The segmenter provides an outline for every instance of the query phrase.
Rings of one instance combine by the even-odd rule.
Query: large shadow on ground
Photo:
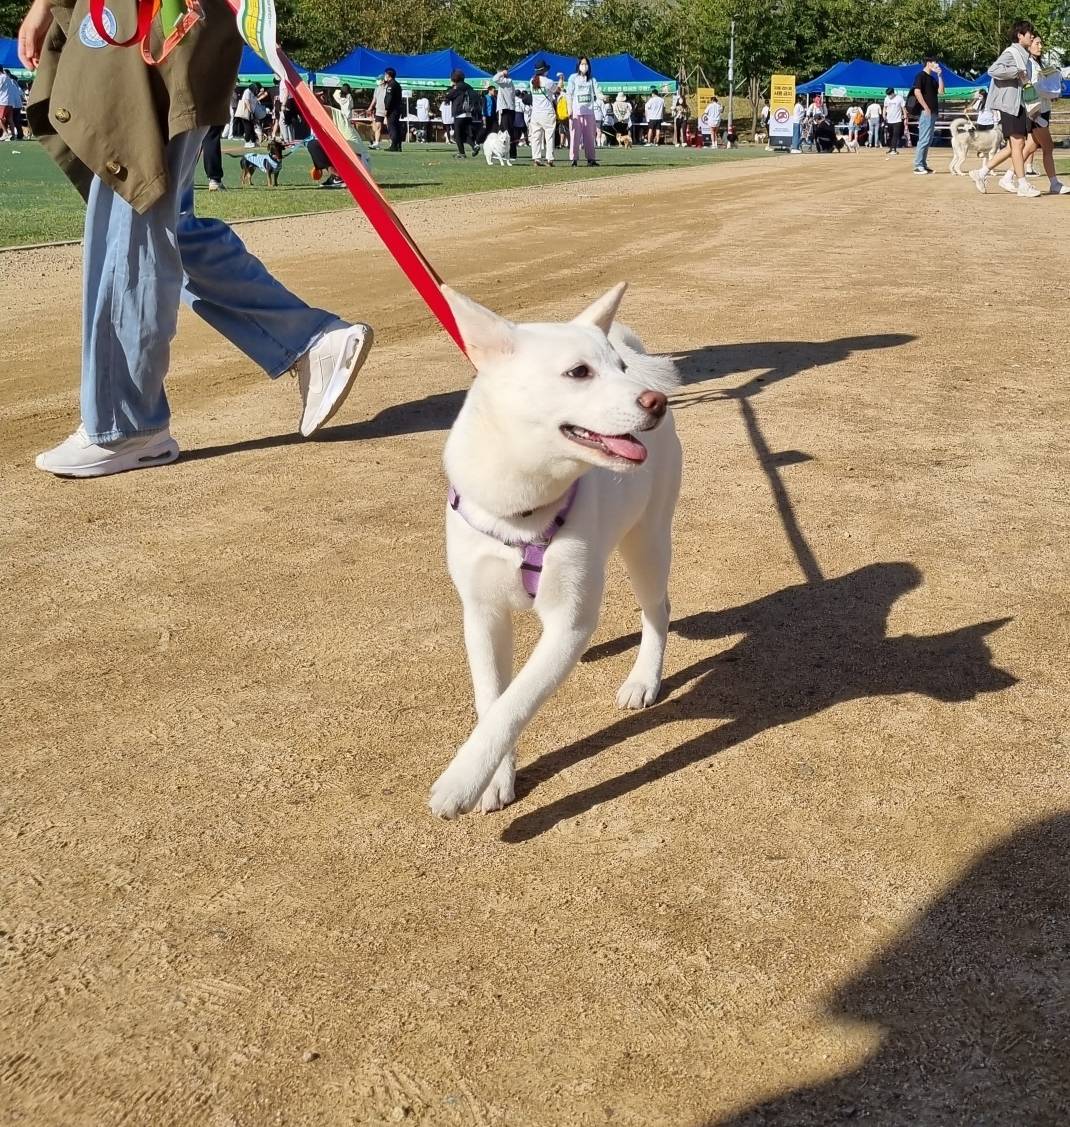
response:
[[[908,562],[872,564],[845,575],[804,582],[735,608],[697,614],[673,623],[674,632],[688,639],[711,642],[735,640],[666,679],[662,691],[669,698],[649,709],[629,714],[596,734],[544,755],[519,774],[518,797],[523,797],[545,780],[594,756],[606,748],[679,720],[724,721],[632,770],[520,816],[505,829],[502,840],[517,842],[539,835],[560,822],[725,751],[769,729],[804,720],[848,700],[915,693],[946,702],[968,701],[979,694],[1004,689],[1015,683],[1015,677],[993,665],[985,638],[1009,619],[987,621],[939,634],[888,636],[886,621],[897,599],[919,585],[921,573]],[[595,660],[637,645],[638,633],[591,649],[584,660]]]
[[[445,430],[451,426],[462,405],[467,390],[458,390],[428,396],[423,399],[388,407],[372,418],[353,423],[324,428],[312,438],[305,438],[295,431],[284,434],[265,436],[184,451],[179,459],[186,462],[248,451],[275,448],[309,442],[331,442],[363,440]]]
[[[830,1014],[880,1026],[884,1034],[879,1050],[860,1067],[843,1077],[778,1096],[729,1118],[708,1121],[706,1127],[816,1127],[860,1123],[894,1127],[1063,1127],[1070,1122],[1070,814],[1062,813],[1021,830],[986,855],[923,915],[921,921],[828,1000]]]

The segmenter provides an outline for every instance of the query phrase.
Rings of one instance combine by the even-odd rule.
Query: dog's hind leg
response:
[[[642,520],[622,540],[620,547],[632,587],[641,608],[642,630],[639,651],[631,672],[618,692],[616,700],[618,707],[624,709],[641,709],[653,704],[660,689],[670,616],[668,582],[671,559],[671,532],[664,524],[671,524],[672,509],[670,505],[667,521],[663,512],[654,513],[649,510]]]

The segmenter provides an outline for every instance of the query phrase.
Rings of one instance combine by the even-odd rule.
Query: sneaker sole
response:
[[[347,398],[353,383],[369,352],[374,340],[374,333],[370,325],[360,325],[364,332],[359,348],[356,353],[343,361],[336,367],[329,380],[327,392],[323,401],[325,406],[309,425],[303,419],[299,430],[304,437],[310,437],[332,419]]]
[[[179,457],[179,446],[174,438],[170,437],[165,445],[157,450],[144,450],[140,452],[114,456],[88,465],[58,468],[47,465],[44,461],[44,455],[39,455],[35,460],[36,467],[57,477],[74,478],[91,478],[111,475],[173,463]]]

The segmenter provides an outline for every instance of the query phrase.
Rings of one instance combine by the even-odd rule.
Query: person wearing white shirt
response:
[[[343,114],[347,121],[351,120],[353,115],[353,93],[349,84],[344,84],[333,92],[333,100],[335,104]]]
[[[798,95],[791,117],[792,127],[792,138],[790,152],[794,154],[801,154],[802,125],[805,117],[805,109],[802,95]]]
[[[596,154],[596,119],[595,108],[601,101],[601,91],[591,72],[590,60],[585,56],[580,56],[577,71],[569,77],[566,88],[570,120],[570,163],[574,168],[577,164],[580,143],[582,143],[588,167],[597,165]]]
[[[430,120],[430,99],[425,95],[421,95],[416,102],[416,114],[417,126],[415,132],[415,139],[423,144],[427,142]]]
[[[615,130],[618,137],[630,135],[632,108],[623,91],[618,91],[612,106],[612,110],[616,124]]]
[[[445,142],[450,143],[453,139],[453,115],[452,104],[448,101],[444,100],[440,106],[440,112],[441,120],[444,128]]]
[[[712,148],[716,149],[718,145],[719,132],[722,116],[722,108],[716,95],[713,95],[705,110],[705,114],[710,131]]]
[[[893,156],[898,155],[899,145],[902,139],[903,126],[905,113],[905,103],[901,95],[896,92],[894,88],[890,87],[886,89],[886,96],[884,100],[884,117],[889,129],[887,156]]]
[[[868,147],[878,147],[879,141],[881,117],[881,107],[876,101],[872,101],[866,108],[865,115],[868,121],[869,136],[868,137]]]
[[[652,87],[650,97],[646,100],[645,111],[647,126],[647,145],[657,146],[660,142],[665,106],[664,100],[654,87]]]
[[[0,139],[9,139],[20,140],[22,132],[20,122],[20,113],[24,104],[23,92],[17,81],[5,70],[0,70]]]
[[[529,122],[529,134],[533,166],[554,165],[554,136],[557,124],[556,99],[560,89],[560,83],[548,80],[549,64],[541,60],[534,66],[534,74],[531,84],[531,114]]]

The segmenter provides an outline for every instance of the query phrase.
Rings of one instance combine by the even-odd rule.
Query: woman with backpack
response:
[[[458,152],[455,155],[455,159],[466,159],[465,145],[471,143],[474,156],[476,151],[475,139],[470,133],[473,117],[479,103],[479,97],[473,89],[466,81],[463,72],[456,68],[451,75],[452,84],[444,99],[444,105],[448,105],[452,111],[453,127]]]

